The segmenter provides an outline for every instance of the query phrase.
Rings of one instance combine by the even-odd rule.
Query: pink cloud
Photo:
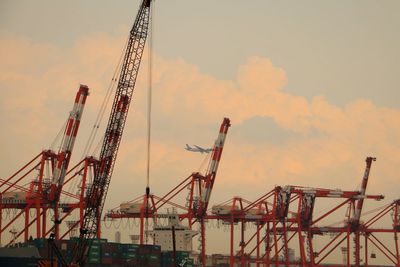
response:
[[[180,179],[199,168],[202,159],[183,150],[183,145],[191,140],[212,144],[222,117],[227,115],[232,121],[232,128],[255,116],[272,118],[278,127],[294,132],[295,136],[282,143],[266,140],[261,143],[251,140],[243,140],[236,138],[234,142],[228,137],[215,190],[222,190],[221,185],[228,183],[242,188],[264,190],[276,184],[294,184],[351,189],[358,185],[364,165],[364,157],[375,154],[379,159],[374,165],[379,190],[385,190],[394,198],[396,191],[384,185],[398,181],[396,168],[399,163],[400,141],[400,110],[381,107],[367,99],[354,101],[343,107],[331,103],[321,95],[308,100],[304,97],[285,92],[284,88],[289,81],[285,71],[265,58],[253,57],[238,68],[237,78],[233,80],[220,80],[212,76],[201,73],[197,67],[181,59],[164,59],[156,54],[154,65],[153,112],[154,129],[152,153],[154,181],[171,181],[156,186],[164,192]],[[1,119],[8,127],[1,134],[1,139],[14,141],[13,148],[21,149],[27,143],[33,142],[46,145],[50,134],[55,134],[64,119],[64,110],[68,111],[78,83],[86,83],[92,88],[77,147],[83,146],[120,54],[124,38],[100,34],[96,34],[77,41],[73,48],[59,48],[46,44],[34,44],[29,39],[3,34],[5,41],[0,44],[0,55],[5,55],[0,74],[0,86],[9,89],[0,91]],[[144,179],[145,170],[146,80],[147,58],[145,55],[137,84],[135,95],[117,163],[116,182],[112,189],[117,191],[125,187],[127,182],[124,177],[132,177],[127,183],[135,184]],[[8,156],[12,151],[4,151],[1,161],[14,163],[4,168],[3,175],[11,173],[20,157],[12,159]],[[224,200],[233,195],[240,195],[240,191],[212,194],[216,202]],[[114,202],[131,199],[135,196],[119,196],[109,198]],[[28,116],[16,115],[23,107],[31,112]],[[26,158],[38,151],[23,151]],[[38,132],[27,132],[25,128],[38,128]],[[42,67],[38,74],[36,68],[38,64]],[[25,131],[24,135],[14,134]],[[54,103],[50,108],[47,103]]]

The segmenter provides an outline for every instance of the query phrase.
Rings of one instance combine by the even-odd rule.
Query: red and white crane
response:
[[[364,248],[365,255],[361,259],[362,246],[360,242],[360,236],[365,238],[365,244],[369,243],[378,248],[383,255],[397,266],[400,262],[398,248],[397,233],[400,229],[397,225],[399,218],[396,208],[396,202],[391,206],[386,208],[364,224],[360,220],[362,205],[359,200],[369,199],[378,201],[383,199],[383,195],[366,195],[366,187],[372,162],[376,159],[369,156],[366,160],[366,167],[363,178],[361,190],[345,191],[337,189],[314,188],[298,186],[278,186],[274,189],[247,206],[243,207],[232,202],[231,208],[228,212],[205,217],[209,219],[216,219],[231,224],[231,247],[230,266],[234,266],[239,260],[243,267],[250,261],[255,262],[259,267],[263,264],[267,266],[276,265],[289,266],[295,264],[289,257],[289,247],[297,247],[300,254],[300,260],[301,266],[321,266],[335,251],[341,245],[345,248],[347,267],[352,265],[351,250],[355,266],[360,266],[363,262],[367,263],[368,253],[368,246]],[[314,206],[317,199],[328,198],[333,200],[328,203],[341,202],[314,218],[315,211]],[[370,226],[391,210],[393,214],[393,226],[386,229],[374,229]],[[234,233],[233,226],[238,222],[242,223],[240,246],[239,252],[234,253],[233,243]],[[395,249],[389,247],[376,238],[375,233],[394,233],[395,239],[394,245]],[[257,231],[245,241],[244,237],[245,223],[256,223]],[[341,212],[345,213],[346,219],[343,225],[343,219],[332,224],[332,220],[337,220],[337,215]],[[245,214],[262,205],[265,206],[265,212]],[[358,227],[353,226],[354,218],[358,218]],[[327,233],[331,236],[331,241],[326,237]],[[261,246],[266,246],[263,254]],[[255,251],[256,257],[250,257]],[[353,235],[355,242],[350,242]],[[261,232],[265,230],[265,236]],[[348,204],[349,209],[345,209]],[[318,242],[313,241],[317,238]]]
[[[198,217],[204,215],[208,208],[208,206],[215,180],[222,153],[227,133],[230,126],[230,121],[228,118],[224,118],[220,128],[218,137],[213,148],[212,155],[210,162],[209,167],[204,177],[205,177],[203,184],[202,184],[199,206],[195,211],[195,213]]]
[[[354,212],[351,217],[349,221],[349,230],[354,233],[354,241],[356,249],[354,251],[355,265],[357,267],[359,267],[361,263],[360,254],[360,249],[358,249],[360,246],[360,219],[364,201],[369,176],[372,163],[377,158],[371,157],[366,157],[366,165],[360,192],[360,197],[354,205]],[[349,249],[348,252],[347,260],[349,263]]]
[[[359,224],[362,210],[365,196],[367,187],[368,180],[372,163],[372,161],[376,161],[376,157],[367,157],[366,160],[366,165],[363,178],[362,181],[359,199],[357,201],[355,208],[354,213],[351,219],[351,222],[354,227],[357,227]]]
[[[193,211],[194,215],[197,219],[200,225],[200,230],[201,234],[200,239],[200,252],[201,262],[202,266],[205,266],[206,262],[205,225],[205,217],[215,180],[222,153],[227,133],[230,126],[230,120],[225,117],[220,127],[219,134],[214,146],[208,170],[207,170],[200,188],[199,197],[198,195],[199,203],[194,202]]]
[[[207,170],[204,175],[197,172],[193,173],[160,198],[150,193],[149,197],[144,195],[124,204],[130,204],[136,207],[141,207],[128,212],[124,211],[121,207],[114,209],[108,212],[104,217],[113,219],[120,218],[136,218],[140,219],[140,244],[144,243],[144,218],[156,218],[161,210],[165,205],[173,206],[177,209],[180,220],[187,219],[190,230],[195,223],[199,223],[201,228],[201,246],[200,248],[202,264],[205,265],[205,220],[212,191],[215,181],[225,142],[227,133],[230,126],[230,119],[224,118],[219,128],[218,135],[213,147],[209,164]],[[181,193],[184,194],[188,188],[190,190],[186,199],[189,202],[182,204],[173,203],[174,198],[177,198]]]
[[[45,237],[48,233],[46,226],[46,215],[48,209],[54,209],[54,220],[58,222],[58,212],[60,195],[67,193],[62,189],[78,131],[81,119],[89,92],[89,88],[85,85],[80,85],[75,97],[74,105],[72,110],[69,114],[65,128],[60,149],[57,153],[51,150],[44,150],[36,157],[10,177],[6,179],[0,179],[0,190],[2,198],[0,204],[0,216],[3,209],[16,209],[21,210],[4,227],[2,224],[2,218],[0,218],[0,237],[10,225],[14,224],[24,213],[25,216],[24,229],[15,236],[18,237],[24,233],[24,240],[27,241],[29,234],[29,227],[36,222],[36,234],[37,238]],[[35,217],[31,222],[28,215],[32,209],[37,213]],[[19,185],[27,180],[25,179],[29,179],[29,188]],[[8,197],[10,193],[16,195],[17,199]],[[58,236],[58,224],[55,228],[56,235]],[[36,178],[32,180],[32,177],[37,170]],[[48,178],[52,182],[47,182]]]
[[[60,150],[58,153],[51,183],[49,190],[48,199],[51,201],[59,201],[60,195],[66,174],[69,164],[75,142],[86,100],[89,93],[89,88],[85,85],[81,85],[77,93],[72,111],[70,113],[62,140],[63,140]]]

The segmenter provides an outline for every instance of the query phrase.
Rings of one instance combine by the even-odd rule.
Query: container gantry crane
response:
[[[195,223],[200,223],[200,244],[200,250],[202,265],[205,266],[205,219],[212,191],[214,185],[226,138],[230,124],[230,118],[224,118],[220,126],[217,138],[214,145],[208,168],[205,174],[201,174],[198,172],[193,173],[162,197],[158,197],[151,194],[149,198],[145,196],[139,197],[127,203],[131,203],[136,208],[130,212],[126,212],[116,209],[109,211],[104,217],[112,219],[121,218],[140,218],[140,243],[143,244],[144,238],[143,239],[144,231],[143,222],[144,218],[157,218],[157,214],[164,205],[168,205],[176,207],[179,211],[178,213],[180,220],[187,219],[190,230]],[[177,204],[172,201],[175,197],[186,189],[190,189],[187,197],[188,203],[181,205]]]
[[[207,213],[208,206],[215,180],[223,149],[227,133],[230,126],[230,121],[228,118],[224,118],[220,128],[218,137],[216,141],[212,152],[212,156],[209,167],[205,175],[199,191],[200,196],[198,196],[197,201],[193,202],[193,213],[200,225],[201,243],[200,255],[201,259],[202,265],[205,266],[206,257],[205,230],[205,218],[204,218]]]
[[[95,171],[92,184],[87,190],[85,205],[85,211],[83,220],[83,224],[80,229],[80,234],[78,242],[74,249],[73,253],[72,262],[80,266],[84,266],[86,261],[88,248],[90,244],[90,240],[100,232],[100,220],[106,197],[123,132],[128,113],[129,108],[133,95],[136,81],[147,37],[150,20],[150,16],[151,0],[143,0],[140,5],[139,10],[131,30],[123,61],[119,79],[110,115],[97,165],[95,167]]]
[[[377,258],[377,253],[375,253],[373,249],[368,250],[369,246],[374,247],[380,252],[380,255],[396,267],[400,267],[400,245],[399,241],[400,225],[400,199],[396,199],[391,203],[380,208],[374,211],[373,216],[364,222],[361,231],[364,237],[365,257],[364,266],[368,267],[369,265],[368,257],[370,253],[372,259]],[[389,221],[393,222],[390,227],[382,227]],[[390,239],[394,240],[391,242],[384,242],[384,240],[390,240]]]
[[[81,85],[75,99],[74,107],[69,117],[63,138],[63,142],[60,150],[57,155],[56,162],[54,168],[52,180],[50,186],[45,193],[49,202],[53,207],[54,211],[55,231],[55,235],[57,239],[59,235],[59,225],[60,221],[58,208],[62,189],[72,153],[80,123],[81,118],[87,97],[89,93],[89,88],[85,85]]]
[[[57,156],[57,158],[50,187],[48,189],[48,199],[51,201],[59,201],[60,196],[62,188],[69,164],[73,148],[75,143],[76,137],[79,127],[81,118],[87,97],[89,92],[89,88],[85,85],[81,85],[75,99],[74,107],[69,117],[63,138],[63,142],[60,150]]]
[[[352,216],[349,221],[349,225],[350,231],[354,233],[354,243],[356,249],[354,250],[355,264],[356,267],[360,267],[360,248],[359,250],[360,244],[360,220],[361,214],[363,207],[364,199],[368,181],[370,171],[372,163],[372,161],[376,161],[376,158],[372,157],[366,157],[366,166],[362,182],[360,194],[360,198],[356,200],[356,204],[355,201],[353,207],[353,212]],[[348,262],[350,258],[348,254],[347,260]],[[349,249],[348,252],[349,253]]]
[[[54,220],[59,220],[59,215],[58,213],[60,194],[69,194],[62,189],[73,149],[87,97],[89,93],[89,88],[85,85],[80,85],[76,95],[74,105],[72,110],[69,114],[62,138],[60,149],[57,153],[49,149],[43,151],[15,173],[7,179],[0,179],[1,200],[0,207],[0,215],[2,215],[3,209],[14,209],[22,210],[3,227],[2,222],[3,216],[0,216],[0,236],[9,226],[16,222],[21,215],[25,215],[24,226],[23,230],[16,234],[15,238],[23,234],[26,242],[29,235],[29,227],[36,222],[36,234],[37,238],[47,237],[48,232],[46,226],[46,215],[48,209],[54,209]],[[19,184],[27,178],[31,178],[35,171],[37,171],[37,176],[33,181],[29,181],[29,187],[20,186]],[[35,218],[30,222],[29,215],[31,209],[35,210],[36,214]],[[54,229],[58,237],[58,224]],[[50,172],[46,174],[46,169]]]
[[[398,249],[397,236],[398,214],[396,202],[379,213],[367,223],[361,223],[360,218],[362,205],[358,205],[360,200],[372,199],[378,201],[383,199],[383,195],[366,195],[366,187],[373,158],[368,156],[361,189],[356,191],[343,191],[339,189],[312,188],[299,186],[277,186],[266,194],[245,206],[243,199],[236,197],[231,201],[219,205],[213,206],[212,215],[206,215],[207,220],[218,220],[231,226],[231,250],[229,262],[231,267],[238,263],[242,266],[246,266],[250,261],[260,266],[288,266],[292,265],[309,266],[322,266],[340,244],[346,243],[346,255],[347,266],[351,265],[350,255],[351,247],[350,237],[357,234],[369,236],[365,241],[374,244],[392,263],[399,264],[396,255]],[[321,199],[331,199],[330,203],[336,199],[341,202],[327,211],[314,217],[316,198]],[[391,252],[373,235],[380,232],[394,233],[396,249]],[[390,211],[393,213],[393,228],[385,229],[377,229],[370,226]],[[336,220],[336,215],[348,205],[344,226],[333,226],[329,220]],[[239,249],[234,253],[234,225],[241,223]],[[254,223],[256,227],[256,232],[245,240],[245,223]],[[300,255],[299,263],[290,259],[289,246],[298,248]],[[356,246],[356,240],[354,240],[354,263],[357,263],[357,254],[360,255],[360,247]],[[358,214],[359,228],[350,228],[351,224],[354,220],[354,214]],[[332,235],[332,240],[326,242],[326,234]],[[357,208],[361,209],[359,213],[355,212]],[[320,236],[317,242],[313,241]],[[342,219],[339,223],[343,223]]]

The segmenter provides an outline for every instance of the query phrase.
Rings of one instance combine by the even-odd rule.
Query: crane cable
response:
[[[50,150],[55,151],[57,145],[58,145],[57,150],[58,148],[58,153],[61,149],[62,143],[64,139],[60,137],[65,133],[66,128],[69,118],[68,116],[67,118],[57,134],[50,146]]]
[[[104,140],[104,136],[100,139],[96,147],[92,151],[92,147],[102,122],[104,122],[104,117],[106,109],[108,106],[113,94],[112,94],[116,89],[117,85],[123,58],[126,49],[124,48],[121,52],[119,59],[116,66],[112,77],[107,89],[106,89],[104,98],[98,112],[94,123],[82,154],[81,158],[83,159],[89,156],[95,156],[98,152]],[[78,179],[74,179],[69,184],[68,191],[73,192],[78,186],[81,181]],[[129,40],[129,35],[127,39],[126,39],[124,47],[126,47]],[[71,198],[66,195],[65,200],[67,201]],[[84,161],[81,162],[84,164]]]
[[[99,145],[97,145],[94,151],[90,152],[94,141],[104,117],[105,112],[108,105],[110,101],[112,94],[115,90],[117,86],[118,79],[121,69],[122,62],[126,49],[122,49],[117,65],[115,68],[113,76],[110,82],[104,98],[98,113],[87,143],[83,152],[82,158],[90,155],[94,156]],[[129,40],[129,35],[125,43],[125,48]],[[103,142],[100,140],[100,144]]]
[[[148,244],[148,229],[149,225],[148,221],[149,207],[150,183],[150,160],[151,138],[151,121],[152,99],[152,64],[153,59],[152,55],[153,49],[153,38],[154,14],[153,16],[154,8],[154,3],[152,8],[151,6],[153,1],[150,1],[149,18],[150,26],[149,30],[148,51],[148,94],[147,125],[147,157],[146,180],[146,208],[145,231],[145,243]]]

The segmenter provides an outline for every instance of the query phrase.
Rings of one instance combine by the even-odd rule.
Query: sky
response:
[[[399,196],[397,167],[400,162],[400,90],[399,15],[400,2],[396,1],[228,1],[157,0],[155,6],[153,44],[153,101],[152,124],[151,191],[160,196],[191,173],[201,168],[204,156],[184,151],[185,143],[209,147],[213,144],[223,117],[230,117],[231,123],[211,201],[214,205],[239,195],[251,201],[276,186],[286,184],[354,190],[359,188],[367,156],[375,156],[367,192],[373,194],[385,194],[387,203]],[[49,147],[62,126],[71,107],[74,95],[80,83],[88,84],[90,92],[72,162],[80,159],[91,128],[125,43],[127,35],[137,11],[138,1],[20,1],[1,0],[0,8],[0,122],[3,126],[0,135],[2,150],[0,156],[2,177],[7,177],[40,151]],[[144,193],[146,169],[145,139],[146,135],[147,55],[145,55],[107,199],[106,209],[115,207]],[[223,245],[214,244],[211,249],[222,250]]]

